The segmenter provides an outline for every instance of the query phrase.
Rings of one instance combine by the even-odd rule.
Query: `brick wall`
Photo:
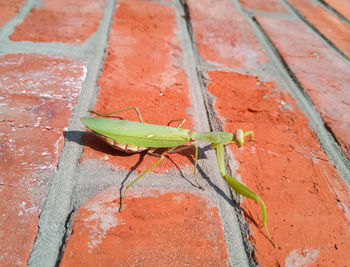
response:
[[[153,0],[87,0],[8,0],[0,4],[0,208],[0,266],[319,266],[347,266],[350,261],[350,161],[350,66],[350,3],[345,0],[248,0]],[[145,153],[128,154],[114,149],[87,130],[80,120],[92,110],[103,113],[134,106],[138,107],[145,122],[164,125],[173,119],[187,119],[181,127],[195,131],[234,131],[239,128],[255,131],[255,138],[241,147],[231,144],[225,150],[227,168],[230,174],[256,192],[267,205],[267,223],[276,247],[270,242],[262,225],[260,209],[257,204],[234,193],[220,176],[215,153],[207,143],[200,143],[197,171],[198,180],[205,190],[199,189],[193,178],[194,150],[190,149],[171,154],[163,153],[166,157],[126,193],[123,211],[119,213],[120,197],[123,189],[159,158]],[[126,120],[139,120],[135,111],[131,110],[117,115]]]

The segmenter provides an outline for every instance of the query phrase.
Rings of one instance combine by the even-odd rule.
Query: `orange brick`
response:
[[[252,232],[251,240],[255,245],[255,253],[256,259],[261,266],[283,266],[289,263],[306,262],[316,266],[345,266],[350,260],[350,255],[346,252],[350,245],[350,234],[348,230],[350,225],[350,194],[346,185],[323,151],[314,133],[310,130],[307,119],[300,111],[292,98],[273,82],[263,82],[256,77],[227,72],[213,71],[208,74],[212,81],[207,88],[216,98],[215,107],[217,111],[225,120],[225,130],[231,132],[238,128],[255,131],[256,140],[248,143],[243,148],[239,149],[232,145],[231,149],[239,163],[238,170],[247,186],[260,195],[267,207],[268,224],[271,234],[277,245],[277,250],[270,244],[264,233],[264,229],[258,228],[256,224],[261,224],[260,210],[253,201],[244,199],[243,209],[248,212],[247,220],[254,224],[251,228]]]
[[[247,68],[256,67],[266,62],[267,58],[261,46],[256,41],[249,24],[243,16],[237,11],[233,2],[229,0],[219,0],[215,1],[205,0],[186,0],[189,8],[191,21],[200,56],[205,60],[223,66],[241,68],[245,67]]]
[[[228,266],[229,264],[221,223],[213,203],[204,196],[183,192],[169,192],[145,191],[137,196],[137,191],[129,192],[134,196],[126,199],[126,206],[122,212],[118,212],[119,206],[119,187],[112,186],[85,202],[78,211],[74,221],[73,231],[67,243],[67,247],[60,266],[133,266],[137,265],[152,266],[164,266],[168,265],[175,266],[185,265],[194,266]]]
[[[40,205],[42,204],[44,193],[37,189],[35,198],[40,201],[33,200],[32,190],[25,186],[17,186],[1,183],[0,184],[0,201],[1,199],[0,212],[1,216],[0,221],[1,232],[0,237],[0,245],[1,249],[0,262],[1,266],[25,266],[27,262],[32,246],[33,245],[38,231],[37,224],[40,211]],[[3,167],[3,160],[1,160],[0,167]],[[8,176],[12,175],[10,171],[7,175]]]
[[[75,103],[85,76],[85,67],[83,63],[62,57],[58,57],[42,55],[18,54],[11,54],[7,55],[0,55],[0,93],[1,97],[0,114],[0,198],[3,204],[0,208],[0,223],[1,233],[0,237],[1,257],[2,266],[25,265],[37,233],[37,225],[39,213],[45,197],[50,175],[56,168],[59,155],[63,145],[63,132],[72,113],[72,107]]]
[[[274,44],[311,99],[314,104],[316,109],[320,114],[324,122],[333,133],[336,139],[342,148],[346,156],[350,159],[350,120],[349,113],[350,115],[350,95],[348,89],[350,85],[350,69],[345,61],[344,61],[318,38],[315,34],[304,25],[299,22],[286,20],[275,18],[268,18],[258,17],[258,21],[271,39]]]
[[[21,24],[16,27],[14,33],[9,37],[13,41],[51,42],[75,43],[80,44],[85,42],[92,34],[96,32],[99,23],[103,16],[104,0],[89,0],[81,2],[72,0],[44,0],[44,5],[39,8],[33,8],[30,13]]]

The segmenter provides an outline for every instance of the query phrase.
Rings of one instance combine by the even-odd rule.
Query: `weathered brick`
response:
[[[0,110],[0,200],[6,204],[0,206],[0,225],[1,229],[0,240],[0,246],[2,250],[0,254],[0,261],[2,266],[25,265],[31,248],[36,237],[38,216],[46,193],[50,174],[55,170],[63,143],[63,132],[67,125],[85,76],[85,65],[81,62],[60,57],[41,55],[19,54],[11,54],[7,55],[0,55],[0,97],[1,101]]]
[[[38,8],[34,7],[29,15],[24,19],[23,23],[17,26],[14,32],[9,38],[13,41],[51,42],[75,43],[80,44],[85,42],[93,33],[95,33],[103,16],[103,10],[105,5],[103,0],[89,0],[81,2],[73,0],[44,0],[43,6]]]
[[[263,11],[267,12],[280,13],[288,13],[287,9],[277,0],[269,0],[265,1],[255,0],[239,0],[240,3],[246,8],[248,8],[252,10]]]
[[[9,0],[7,1],[2,1],[0,4],[0,11],[1,9],[0,16],[0,27],[4,25],[6,23],[14,16],[18,13],[20,9],[23,5],[25,1],[26,0]]]
[[[271,234],[277,245],[277,249],[272,246],[265,235],[264,230],[259,228],[256,224],[261,224],[260,210],[253,201],[245,199],[243,203],[243,209],[250,214],[245,217],[252,223],[250,240],[255,244],[255,256],[260,266],[294,266],[287,264],[302,262],[311,263],[315,266],[345,266],[350,260],[350,255],[346,252],[350,245],[350,234],[348,230],[350,225],[350,194],[346,185],[323,151],[317,138],[308,125],[308,120],[300,111],[292,98],[281,88],[273,82],[262,81],[256,77],[227,72],[213,71],[208,73],[211,81],[208,87],[209,91],[216,97],[215,108],[225,122],[225,130],[231,132],[238,128],[255,131],[255,140],[247,143],[243,148],[239,149],[234,145],[230,147],[239,163],[238,172],[242,177],[244,183],[261,196],[267,207],[268,226]]]
[[[256,67],[263,64],[267,61],[267,57],[261,46],[257,42],[247,21],[237,10],[233,2],[229,0],[219,0],[215,1],[205,0],[188,0],[186,2],[189,8],[191,21],[200,56],[207,61],[227,67],[246,68]]]
[[[114,16],[114,21],[111,29],[108,47],[108,53],[99,82],[100,90],[97,98],[98,100],[94,110],[103,113],[134,106],[139,108],[145,122],[155,124],[166,125],[170,120],[178,118],[188,118],[182,128],[192,128],[191,118],[186,111],[191,107],[189,90],[186,75],[182,67],[182,52],[179,40],[176,35],[177,27],[175,10],[169,6],[148,2],[125,0],[120,2]],[[125,152],[119,152],[102,142],[96,136],[90,135],[85,138],[84,154],[83,159],[100,159],[116,165],[121,168],[129,169],[142,159],[137,169],[143,171],[158,159],[150,156],[143,157],[136,153],[125,156]],[[166,159],[151,170],[157,172],[165,169],[172,169],[176,166],[193,165],[187,158],[180,155],[173,154],[170,156],[173,161]],[[131,120],[139,120],[134,110],[115,115]],[[193,154],[192,149],[188,153]]]
[[[257,17],[258,21],[274,44],[283,58],[286,62],[314,103],[316,109],[320,114],[325,124],[333,133],[336,139],[342,148],[346,156],[350,159],[350,135],[348,134],[350,130],[350,104],[350,94],[348,89],[350,85],[350,69],[347,63],[343,60],[327,46],[309,29],[303,24],[299,22],[275,18]]]
[[[350,26],[343,21],[335,15],[326,10],[321,4],[317,5],[312,1],[296,0],[287,0],[292,5],[324,36],[328,39],[336,46],[346,55],[350,58]]]
[[[131,192],[132,198],[127,196],[123,212],[119,212],[119,186],[112,186],[85,202],[80,208],[74,219],[73,231],[67,243],[67,247],[60,266],[94,266],[98,265],[107,266],[134,266],[138,265],[151,266],[181,266],[185,265],[196,266],[229,266],[228,257],[220,220],[212,201],[204,195],[196,195],[184,192],[169,192],[145,191],[141,194],[136,191]]]
[[[0,245],[1,249],[0,256],[0,266],[25,266],[27,262],[29,254],[36,237],[37,231],[37,225],[40,209],[39,207],[42,202],[43,192],[37,191],[35,197],[32,189],[32,193],[30,188],[5,184],[1,182],[0,187],[0,200],[1,198],[0,212],[1,216],[0,221],[1,232],[0,230]],[[12,175],[9,171],[7,176]],[[37,198],[38,202],[32,198]],[[1,168],[4,164],[0,164]],[[13,168],[12,172],[16,172]]]

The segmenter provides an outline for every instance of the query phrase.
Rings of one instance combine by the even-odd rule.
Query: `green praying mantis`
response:
[[[122,210],[123,200],[128,189],[155,166],[165,158],[163,154],[157,154],[155,151],[160,148],[167,148],[167,153],[174,153],[188,144],[196,140],[211,143],[210,147],[216,149],[217,160],[220,172],[222,177],[236,193],[253,200],[261,205],[262,222],[270,241],[274,244],[268,230],[266,222],[266,209],[263,200],[254,192],[228,174],[225,165],[224,145],[234,143],[240,146],[244,145],[246,137],[254,138],[254,133],[251,131],[245,131],[238,129],[235,134],[228,132],[196,132],[181,128],[186,119],[179,119],[171,120],[166,126],[144,123],[140,112],[137,107],[132,107],[103,114],[92,111],[92,113],[101,116],[108,116],[117,113],[129,110],[134,109],[138,115],[140,122],[126,120],[92,117],[84,117],[80,119],[93,133],[99,137],[105,142],[114,148],[129,153],[137,153],[145,151],[153,155],[161,157],[127,186],[121,196],[120,203],[120,211]],[[198,145],[192,144],[195,148],[194,175],[195,181],[199,188],[204,189],[197,180],[196,175],[198,152]],[[175,121],[181,122],[176,128],[168,126]]]

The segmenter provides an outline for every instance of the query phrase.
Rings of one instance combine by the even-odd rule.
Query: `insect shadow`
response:
[[[77,143],[77,144],[87,146],[96,151],[97,151],[114,156],[129,157],[131,153],[127,153],[114,149],[92,133],[84,131],[64,131],[65,140]],[[199,162],[197,165],[197,171],[217,193],[221,195],[230,205],[236,208],[239,208],[239,203],[235,201],[232,202],[232,199],[215,184],[211,180],[203,169],[201,167]],[[139,153],[138,161],[131,167],[124,180],[122,181],[120,189],[120,196],[121,194],[126,182],[129,178],[132,173],[138,168],[144,159],[146,155],[151,156],[146,151]],[[171,157],[171,154],[163,153],[167,149],[159,149],[155,151],[162,154],[171,162],[178,171],[181,177],[191,184],[192,186],[197,187],[194,181],[188,179],[184,174],[181,169]],[[173,153],[175,154],[179,154],[185,157],[190,161],[192,166],[194,166],[194,149],[190,147],[188,149]],[[203,147],[198,147],[198,159],[207,159],[206,152],[209,150],[211,150],[210,145],[207,145]]]

